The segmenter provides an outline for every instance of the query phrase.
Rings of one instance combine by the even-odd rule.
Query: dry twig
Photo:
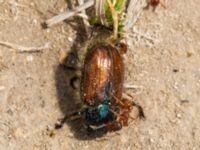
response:
[[[76,7],[71,10],[67,11],[57,15],[50,19],[49,19],[45,22],[45,26],[48,27],[50,27],[64,20],[76,15],[80,12],[81,12],[94,5],[95,4],[96,15],[102,24],[104,25],[106,24],[104,20],[105,16],[105,15],[102,10],[103,10],[102,8],[105,0],[88,0],[83,4],[80,5],[80,1],[84,1],[83,0],[79,0],[79,5],[81,6]],[[127,30],[131,28],[138,18],[144,7],[145,8],[147,5],[147,0],[125,0],[128,5],[127,5],[128,7],[126,11],[127,12],[126,17],[124,24],[124,30]],[[82,15],[84,15],[83,12]]]
[[[47,43],[43,46],[35,47],[27,47],[19,45],[14,44],[12,43],[1,41],[0,40],[0,45],[10,48],[17,50],[19,50],[17,51],[21,53],[26,52],[40,52],[41,50],[48,49],[50,48],[49,43]]]
[[[111,1],[112,0],[107,0],[108,6],[109,4],[110,9],[113,19],[113,25],[114,39],[117,39],[118,33],[118,16],[117,12],[116,12],[114,7]]]
[[[5,86],[0,85],[0,91],[1,91],[5,90]]]
[[[65,12],[62,13],[58,15],[53,17],[53,18],[50,19],[45,22],[46,26],[49,27],[53,26],[53,25],[58,23],[68,18],[73,16],[78,13],[94,5],[94,0],[89,0],[88,2],[84,3],[84,4],[77,7],[72,10]]]
[[[142,89],[144,87],[136,85],[132,84],[124,84],[124,88],[127,89]]]
[[[84,17],[82,17],[83,19],[84,27],[87,35],[89,35],[89,28],[90,24],[89,24],[87,15],[85,10],[83,10],[80,15],[79,13],[79,15]],[[84,0],[78,0],[79,7],[80,6],[84,4]],[[85,18],[86,15],[87,18]]]
[[[135,23],[139,17],[139,16],[144,8],[147,6],[147,1],[145,0],[129,0],[129,4],[127,10],[126,19],[124,23],[124,30],[127,30],[131,28]]]
[[[128,90],[132,90],[135,91],[135,94],[139,94],[143,92],[142,91],[144,90],[144,87],[142,86],[140,86],[132,84],[124,84],[123,87]],[[127,93],[126,92],[126,94],[127,94]]]

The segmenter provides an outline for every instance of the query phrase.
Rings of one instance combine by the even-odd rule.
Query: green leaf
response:
[[[112,25],[113,23],[113,21],[112,14],[108,5],[106,4],[104,8],[105,10],[105,16],[109,25]]]
[[[115,5],[114,7],[118,15],[118,30],[119,32],[123,32],[123,26],[124,28],[122,17],[121,18],[122,12],[122,7],[124,3],[124,0],[118,0]],[[107,3],[106,4],[104,7],[105,16],[108,24],[110,25],[108,26],[113,26],[113,21],[112,14],[109,7]],[[114,3],[114,0],[111,0],[112,3]]]
[[[97,18],[95,17],[91,17],[89,20],[90,25],[94,25],[97,24]]]
[[[122,7],[124,2],[124,0],[118,0],[115,6],[115,10],[119,12],[121,12]]]

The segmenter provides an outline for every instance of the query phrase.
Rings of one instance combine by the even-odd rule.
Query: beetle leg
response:
[[[122,129],[122,123],[118,121],[114,121],[116,122],[112,122],[111,124],[107,124],[105,127],[106,131],[108,132],[117,131],[121,129]]]
[[[112,92],[110,92],[111,96],[117,101],[115,102],[121,106],[124,106],[123,102],[121,102],[121,100],[116,97]]]
[[[142,107],[138,104],[134,102],[132,102],[132,106],[136,107],[137,108],[139,113],[138,117],[141,118],[145,118],[144,112]]]
[[[126,53],[128,48],[126,43],[122,41],[118,44],[117,44],[120,54],[122,54],[122,55]]]
[[[81,118],[83,114],[83,111],[78,111],[80,112],[76,112],[72,114],[68,115],[67,115],[63,118],[59,120],[60,121],[55,124],[55,129],[59,129],[63,127],[64,123],[69,120],[75,120]]]
[[[145,118],[144,111],[143,113],[143,108],[138,104],[132,101],[125,99],[123,99],[121,100],[116,97],[111,93],[111,94],[116,101],[116,103],[118,103],[122,109],[126,110],[126,109],[130,111],[131,110],[131,106],[133,106],[137,108],[139,113],[139,118]]]
[[[132,107],[136,107],[138,110],[138,117],[141,118],[145,118],[144,111],[143,113],[143,108],[138,104],[133,101],[131,101],[127,99],[122,99],[122,102],[124,105],[123,109],[126,111],[130,111],[129,112],[131,111]]]
[[[108,110],[116,116],[118,116],[120,112],[119,111],[115,111],[115,110],[111,108]]]
[[[139,115],[139,118],[145,118],[144,111],[143,113],[143,108],[138,104],[133,101],[130,101],[131,105],[137,108],[139,113],[138,117]],[[137,89],[137,88],[141,90],[137,93],[139,93],[142,92],[143,88],[141,87],[136,86],[132,85],[130,85],[125,88],[136,89]],[[125,97],[126,96],[130,98],[134,98],[133,97],[132,95],[128,93],[123,93],[126,95],[122,95]]]

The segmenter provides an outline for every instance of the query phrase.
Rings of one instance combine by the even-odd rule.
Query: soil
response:
[[[95,137],[86,134],[84,129],[78,121],[71,123],[66,123],[62,129],[56,131],[52,130],[56,121],[67,113],[76,111],[79,106],[80,99],[78,90],[73,89],[70,85],[70,81],[77,73],[73,70],[68,70],[62,63],[68,61],[73,65],[76,56],[69,52],[76,50],[81,47],[85,39],[84,31],[79,19],[73,18],[47,29],[42,28],[41,24],[47,19],[63,11],[70,6],[69,2],[64,0],[55,1],[43,0],[0,0],[0,41],[5,41],[22,46],[31,47],[38,47],[50,42],[50,48],[37,52],[19,53],[16,49],[10,48],[0,45],[0,139],[0,150],[26,150],[30,149],[37,150],[74,150],[157,150],[196,150],[200,149],[200,131],[199,127],[200,119],[200,30],[200,1],[196,0],[166,1],[166,9],[159,5],[154,11],[150,9],[144,10],[137,22],[129,32],[127,40],[130,48],[124,58],[126,72],[125,77],[125,84],[133,84],[136,88],[132,90],[125,91],[130,93],[135,97],[135,101],[143,107],[146,116],[145,120],[135,120],[118,132],[113,133],[109,133],[101,137]]]

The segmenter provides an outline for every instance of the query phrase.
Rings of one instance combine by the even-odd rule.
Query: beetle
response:
[[[103,38],[102,34],[94,37],[95,41],[90,42],[89,46],[87,45],[86,51],[84,56],[84,60],[81,69],[80,86],[80,90],[81,100],[83,104],[83,108],[79,111],[66,116],[56,125],[56,129],[61,128],[64,123],[68,120],[74,120],[72,119],[82,118],[83,122],[87,126],[89,131],[94,130],[102,129],[107,132],[110,132],[120,130],[124,126],[128,126],[129,121],[131,112],[134,106],[138,108],[140,118],[144,118],[144,114],[141,106],[130,100],[122,98],[123,89],[124,73],[124,67],[122,55],[126,50],[126,45],[118,42],[114,44],[112,42],[108,42],[108,38]],[[98,33],[103,33],[102,31]],[[104,32],[107,33],[108,31]]]

